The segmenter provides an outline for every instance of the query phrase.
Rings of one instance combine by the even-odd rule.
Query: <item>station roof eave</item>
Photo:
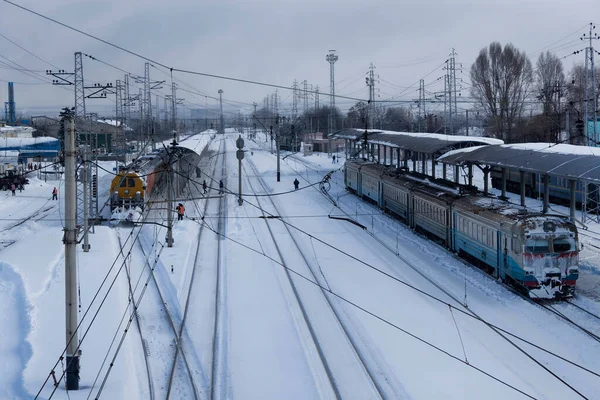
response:
[[[451,151],[438,158],[440,162],[456,165],[479,164],[513,169],[542,174],[546,174],[563,178],[581,180],[600,183],[600,148],[563,144],[541,143],[523,143],[521,144],[512,144],[481,146]]]
[[[453,135],[447,135],[431,133],[425,133],[403,132],[367,129],[369,143],[378,144],[415,152],[430,154],[434,154],[451,150],[483,145],[487,145],[504,144],[502,140],[490,138]],[[332,136],[336,138],[354,140],[361,140],[364,136],[365,129],[360,129],[352,128],[335,132]]]

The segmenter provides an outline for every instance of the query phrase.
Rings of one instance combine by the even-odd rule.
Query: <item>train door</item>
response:
[[[506,276],[506,272],[508,269],[508,235],[503,235],[501,231],[498,231],[498,252],[500,255],[499,263],[498,264],[498,268],[496,271],[496,278],[500,278],[504,280]]]
[[[496,240],[497,262],[498,268],[495,272],[495,277],[504,279],[507,267],[508,259],[508,253],[507,255],[508,250],[506,246],[506,239],[500,230],[497,231]]]

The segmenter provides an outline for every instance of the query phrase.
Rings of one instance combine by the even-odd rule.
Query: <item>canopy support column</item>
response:
[[[570,197],[570,218],[574,223],[575,221],[576,205],[576,181],[571,179],[570,181],[569,179]]]
[[[526,191],[525,182],[525,171],[520,170],[519,172],[520,176],[520,205],[523,207],[525,207],[525,189]]]
[[[446,163],[442,163],[442,170],[443,180],[447,180],[447,165]]]
[[[383,148],[383,164],[384,166],[387,165],[387,146],[384,145]]]
[[[543,178],[544,184],[543,206],[542,214],[546,214],[548,212],[549,202],[549,175],[545,174]]]
[[[502,171],[501,192],[500,200],[508,200],[507,196],[506,198],[507,176],[507,168],[503,167],[501,171]]]
[[[454,168],[454,182],[458,184],[460,183],[459,180],[460,174],[460,170],[458,165],[455,165]]]
[[[421,157],[422,174],[426,175],[426,154],[424,153],[420,153]]]
[[[468,166],[468,184],[469,186],[473,186],[473,166],[474,165],[470,164]]]
[[[431,175],[434,180],[436,177],[436,173],[435,169],[436,163],[435,157],[432,153],[431,158]]]
[[[490,168],[486,166],[486,167],[483,168],[484,178],[484,195],[488,195],[489,193],[489,176]]]

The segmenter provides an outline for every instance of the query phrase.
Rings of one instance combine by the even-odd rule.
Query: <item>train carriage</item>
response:
[[[576,226],[566,217],[557,215],[544,215],[517,208],[505,202],[479,194],[460,194],[454,190],[430,183],[418,177],[390,170],[370,163],[347,162],[346,183],[348,189],[377,204],[385,211],[399,217],[412,228],[439,242],[493,275],[529,293],[532,298],[549,298],[569,296],[573,294],[578,274],[578,260],[579,246]]]
[[[381,183],[382,177],[387,171],[388,169],[378,164],[364,164],[360,169],[360,184],[359,195],[365,199],[381,207],[382,203],[382,192]]]
[[[382,208],[386,211],[396,216],[404,221],[408,225],[412,226],[412,200],[412,192],[416,186],[416,184],[411,182],[399,179],[396,177],[388,175],[384,175],[382,178]]]
[[[424,233],[447,246],[451,246],[451,234],[449,221],[450,217],[452,204],[456,197],[450,193],[442,191],[436,188],[431,188],[423,184],[413,191],[413,200],[412,204],[413,218],[411,227],[416,230]]]
[[[352,192],[360,195],[358,192],[360,185],[360,180],[359,182],[360,175],[359,171],[362,164],[357,162],[347,161],[345,167],[344,171],[345,183],[346,187]]]

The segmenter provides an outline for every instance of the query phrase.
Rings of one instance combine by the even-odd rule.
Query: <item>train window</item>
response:
[[[119,186],[122,187],[127,187],[127,180],[124,178],[120,180],[120,182]]]
[[[132,188],[135,187],[135,179],[133,178],[128,178],[128,187]]]
[[[576,250],[575,240],[571,238],[562,238],[560,239],[553,239],[553,249],[554,253],[558,253],[571,252]]]
[[[525,251],[529,253],[550,253],[549,242],[547,239],[537,238],[533,238],[527,240],[525,244]]]

